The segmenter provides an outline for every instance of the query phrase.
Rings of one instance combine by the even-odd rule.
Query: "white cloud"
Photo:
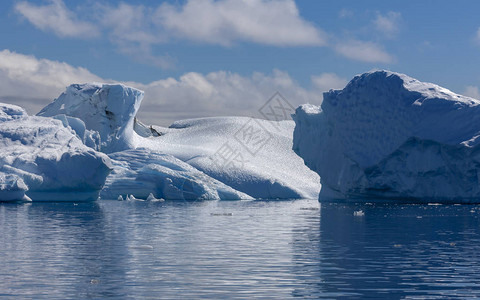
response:
[[[118,4],[107,4],[99,2],[88,8],[88,14],[81,10],[87,9],[85,4],[69,9],[62,0],[49,0],[49,4],[39,5],[24,1],[19,2],[14,6],[17,12],[36,27],[44,31],[50,31],[61,37],[90,38],[106,34],[110,41],[118,48],[119,52],[132,57],[136,61],[157,66],[165,69],[174,68],[175,60],[167,54],[155,55],[153,47],[177,40],[186,40],[215,45],[228,46],[240,42],[248,42],[276,46],[325,46],[326,36],[323,31],[301,17],[294,0],[188,0],[181,5],[173,5],[166,3],[156,6],[133,5],[122,2]]]
[[[87,69],[80,67],[74,67],[66,63],[44,59],[38,59],[33,56],[20,54],[6,50],[0,51],[0,81],[1,85],[0,92],[0,96],[18,96],[31,97],[52,98],[59,95],[60,92],[64,90],[66,86],[76,82],[97,81],[101,81],[101,78],[91,73]]]
[[[393,57],[389,54],[380,46],[372,42],[368,42],[356,40],[351,40],[344,42],[342,42],[336,45],[335,50],[340,54],[350,59],[360,61],[371,63],[391,63],[394,61]]]
[[[121,2],[116,6],[98,3],[93,7],[97,18],[95,26],[89,22],[79,20],[81,15],[69,10],[62,0],[50,0],[49,4],[41,6],[25,1],[20,2],[15,5],[15,10],[35,26],[45,31],[51,31],[61,37],[74,37],[97,36],[101,33],[97,28],[106,29],[111,39],[119,44],[123,50],[128,43],[138,45],[145,49],[152,45],[164,43],[169,40],[181,38],[198,42],[225,46],[229,46],[237,42],[249,42],[277,46],[322,46],[326,44],[326,35],[318,28],[301,17],[294,0],[279,0],[275,1],[267,0],[188,0],[182,5],[173,5],[164,3],[156,7],[148,7],[141,5],[132,5]]]
[[[153,82],[146,85],[134,83],[128,83],[145,91],[145,99],[141,110],[139,114],[139,118],[148,120],[152,123],[158,122],[161,118],[164,123],[169,123],[176,119],[191,118],[203,116],[239,115],[260,117],[258,110],[275,92],[279,92],[295,107],[306,102],[320,104],[322,99],[321,93],[304,89],[285,72],[275,69],[271,74],[267,74],[256,72],[249,76],[244,76],[234,73],[222,71],[212,72],[205,75],[193,72],[187,73],[178,79],[170,78]]]
[[[38,6],[25,1],[18,2],[15,6],[15,11],[21,15],[38,28],[44,31],[51,31],[61,37],[89,38],[99,36],[100,32],[96,26],[88,22],[78,20],[74,13],[67,9],[62,0],[49,0],[50,4],[42,6]]]
[[[100,13],[98,16],[100,24],[108,30],[110,39],[118,48],[120,52],[132,57],[135,60],[142,63],[152,64],[163,69],[170,69],[174,67],[174,59],[166,55],[154,55],[152,49],[153,45],[166,42],[166,36],[157,28],[152,28],[152,17],[151,10],[142,5],[136,6],[124,3],[120,3],[117,7],[113,7],[99,4],[96,7]]]
[[[139,118],[149,124],[167,125],[178,119],[212,116],[229,115],[260,116],[258,110],[277,90],[295,107],[303,103],[321,104],[322,96],[318,89],[308,90],[303,88],[284,71],[274,70],[272,74],[254,73],[249,76],[242,76],[238,74],[224,71],[212,72],[206,75],[193,72],[187,73],[177,79],[173,78],[162,79],[148,84],[143,84],[135,82],[124,82],[145,91],[145,97],[139,113]],[[12,52],[4,49],[0,54],[0,101],[13,103],[24,107],[31,113],[35,113],[62,93],[67,85],[74,83],[95,82],[113,82],[101,78],[80,67],[74,67],[66,63],[37,58]]]
[[[401,19],[401,13],[397,12],[390,11],[384,15],[377,13],[377,15],[373,22],[375,26],[376,29],[382,33],[387,37],[391,38],[395,36],[398,32]]]
[[[224,0],[220,1],[206,0],[189,0],[182,6],[176,6],[165,3],[158,8],[156,22],[177,36],[200,42],[227,46],[239,41],[244,41],[277,46],[321,46],[326,44],[325,36],[323,32],[310,23],[301,18],[297,6],[293,0],[281,0],[277,1],[261,0]]]
[[[478,87],[474,86],[467,86],[463,94],[470,97],[480,100],[480,91]]]
[[[79,13],[83,7],[77,7],[72,11],[68,9],[62,0],[50,0],[50,3],[42,6],[23,1],[16,3],[15,10],[36,26],[45,31],[51,31],[62,37],[92,37],[106,34],[119,51],[139,62],[157,66],[166,69],[175,67],[175,59],[166,54],[158,55],[153,51],[154,47],[178,40],[186,40],[224,46],[231,46],[240,42],[247,42],[275,46],[326,46],[326,34],[320,29],[300,16],[296,3],[292,0],[188,0],[175,5],[166,3],[153,7],[120,3],[115,5],[96,3],[91,10],[91,14]],[[336,52],[350,59],[371,63],[391,63],[395,59],[376,43],[349,39],[330,45]],[[377,29],[388,35],[393,35],[398,29],[398,25],[401,15],[396,12],[389,12],[385,15],[378,14],[374,23]],[[345,9],[340,15],[346,17],[351,13]],[[90,19],[90,21],[82,20],[81,17]]]
[[[347,83],[348,81],[345,79],[338,76],[337,74],[333,73],[322,73],[322,74],[315,76],[311,76],[311,80],[314,86],[320,91],[327,91],[331,89],[343,89]]]

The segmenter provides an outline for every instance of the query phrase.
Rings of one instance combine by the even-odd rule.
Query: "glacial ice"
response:
[[[343,90],[331,90],[325,93],[321,108],[309,104],[298,107],[294,116],[295,124],[293,150],[304,159],[305,164],[320,175],[322,187],[320,198],[362,198],[369,197],[434,202],[480,202],[480,101],[456,94],[435,84],[424,83],[402,74],[386,71],[372,71],[353,78]]]
[[[1,163],[0,172],[19,175],[27,189],[26,193],[33,201],[47,199],[55,200],[62,196],[53,193],[80,184],[74,174],[88,176],[97,175],[95,189],[96,195],[101,188],[100,196],[105,199],[133,198],[146,199],[150,197],[165,199],[216,199],[220,200],[313,198],[317,196],[320,188],[318,175],[307,168],[302,161],[292,150],[293,121],[270,122],[266,120],[240,117],[207,118],[174,122],[170,128],[144,125],[135,118],[143,97],[143,92],[120,84],[108,84],[93,83],[71,85],[55,100],[34,117],[29,117],[18,107],[4,105],[0,111],[3,131],[7,128],[4,124],[9,124],[11,130],[17,130],[28,125],[30,130],[19,135],[17,140],[32,135],[33,128],[49,125],[48,135],[35,138],[31,148],[20,146],[6,148],[33,154],[28,161],[36,161],[50,152],[49,163],[41,164],[41,170],[26,168],[21,169],[23,173],[6,170],[12,166],[12,162]],[[95,170],[101,167],[96,162],[72,160],[71,165],[67,163],[71,150],[62,143],[74,148],[85,157],[84,149],[93,158],[100,158],[106,167],[99,172]],[[76,187],[80,193],[88,187]],[[76,169],[70,174],[65,170]],[[7,140],[3,135],[0,142]],[[90,200],[95,194],[89,194]]]
[[[30,116],[20,107],[7,104],[0,104],[0,201],[28,200],[30,198],[36,201],[61,201],[74,199],[80,201],[96,200],[99,193],[111,168],[110,160],[107,155],[98,152],[86,146],[77,136],[73,130],[64,126],[61,121],[51,118]]]

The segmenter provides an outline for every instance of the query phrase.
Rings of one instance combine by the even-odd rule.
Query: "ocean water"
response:
[[[335,298],[463,298],[480,296],[480,206],[466,205],[415,205],[376,203],[319,203],[313,199],[296,201],[178,202],[102,201],[94,203],[52,203],[0,204],[0,299],[97,299],[101,298],[130,299],[214,299],[237,298],[241,299]]]

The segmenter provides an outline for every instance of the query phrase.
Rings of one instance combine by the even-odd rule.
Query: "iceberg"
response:
[[[124,195],[130,195],[143,200],[150,194],[158,198],[171,199],[271,199],[316,198],[320,189],[318,175],[307,168],[302,161],[292,150],[293,121],[272,122],[253,118],[237,117],[207,118],[179,121],[166,128],[155,126],[146,126],[135,118],[143,98],[142,91],[120,84],[89,83],[71,85],[53,102],[40,111],[38,116],[49,117],[59,120],[67,128],[76,134],[78,139],[91,148],[108,154],[113,164],[113,172],[107,177],[101,198],[116,199]]]
[[[28,115],[22,108],[14,105],[0,104],[0,201],[30,200],[39,201],[87,201],[96,200],[112,167],[110,160],[107,155],[96,151],[85,144],[70,127],[65,127],[62,121],[55,119]]]
[[[325,93],[321,107],[306,104],[297,108],[294,117],[296,124],[293,140],[293,150],[303,158],[306,165],[320,175],[322,187],[319,198],[381,198],[433,202],[480,202],[480,101],[456,94],[435,84],[421,82],[406,75],[387,71],[372,71],[353,78],[343,90],[331,90]]]

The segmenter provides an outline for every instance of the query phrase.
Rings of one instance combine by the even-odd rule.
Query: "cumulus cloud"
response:
[[[463,94],[470,97],[480,100],[480,91],[478,87],[476,86],[467,86],[465,89]]]
[[[25,1],[20,2],[15,5],[15,10],[35,26],[45,31],[51,31],[62,37],[82,37],[88,34],[98,36],[97,26],[107,30],[112,39],[134,43],[145,46],[162,43],[168,40],[181,38],[198,42],[228,46],[236,42],[249,42],[277,46],[321,46],[326,44],[326,35],[318,28],[301,17],[294,0],[279,0],[275,1],[265,0],[190,0],[178,5],[163,3],[156,7],[147,7],[143,5],[132,5],[121,2],[117,5],[103,4],[96,4],[97,16],[96,25],[89,22],[79,20],[80,16],[67,8],[62,0],[50,0],[49,4],[41,6]]]
[[[294,0],[217,0],[189,0],[176,5],[165,3],[155,6],[133,5],[122,2],[115,4],[99,2],[93,5],[89,14],[81,13],[86,8],[85,4],[69,9],[63,0],[50,0],[47,4],[39,5],[26,1],[17,2],[14,10],[39,29],[53,33],[60,37],[87,38],[106,35],[119,51],[139,62],[153,65],[166,69],[173,68],[176,60],[167,54],[158,55],[153,52],[153,47],[177,40],[184,40],[223,46],[230,46],[236,43],[246,42],[274,46],[325,46],[326,36],[323,31],[301,17]]]
[[[376,17],[373,22],[374,25],[377,30],[382,33],[387,37],[391,38],[395,36],[398,32],[401,19],[401,13],[397,12],[390,11],[384,15],[377,13]]]
[[[62,0],[50,0],[48,5],[39,6],[25,1],[17,2],[14,8],[14,10],[38,28],[44,31],[51,31],[61,37],[90,38],[100,36],[100,31],[96,26],[88,22],[79,20],[72,11],[68,10]]]
[[[206,75],[194,72],[187,73],[178,78],[166,78],[146,84],[135,82],[124,82],[125,84],[136,87],[145,91],[145,97],[139,113],[139,118],[149,124],[167,125],[178,119],[212,116],[240,115],[261,117],[258,110],[275,92],[279,92],[295,107],[303,103],[321,104],[322,96],[318,89],[308,90],[302,87],[285,72],[278,70],[273,70],[272,74],[267,74],[256,72],[247,77],[235,73],[223,71],[212,72]],[[23,106],[31,113],[36,113],[44,106],[60,95],[68,85],[74,83],[93,82],[114,82],[99,77],[80,67],[74,67],[68,64],[16,53],[4,49],[0,54],[0,101],[7,102]]]
[[[194,72],[186,73],[178,79],[170,78],[157,81],[144,85],[133,82],[127,83],[145,91],[145,99],[138,117],[147,120],[151,123],[170,123],[177,119],[192,118],[204,116],[229,116],[236,115],[260,117],[259,110],[268,99],[278,90],[294,107],[306,102],[320,104],[323,96],[317,91],[304,89],[284,71],[275,70],[270,74],[255,72],[249,76],[242,76],[236,73],[222,71],[212,72],[205,75]]]
[[[66,63],[44,59],[38,59],[33,56],[20,54],[6,50],[0,51],[0,99],[3,101],[13,101],[22,105],[31,113],[37,112],[39,108],[47,104],[60,94],[68,85],[78,82],[104,81],[101,78],[91,73],[87,69],[80,67],[74,67]]]
[[[368,42],[356,40],[350,40],[345,42],[341,42],[336,45],[335,50],[340,54],[350,59],[364,62],[373,63],[392,63],[394,59],[391,55],[386,52],[381,46],[372,42]]]
[[[158,55],[153,49],[157,46],[181,40],[193,41],[199,43],[217,45],[228,47],[243,42],[282,47],[311,46],[327,46],[327,35],[319,28],[302,17],[294,0],[188,0],[172,4],[165,2],[156,6],[135,5],[124,3],[112,4],[107,2],[94,4],[91,14],[79,13],[85,6],[74,7],[70,11],[62,0],[50,0],[47,4],[39,5],[24,1],[18,2],[15,6],[16,11],[35,26],[45,31],[50,31],[61,37],[97,37],[105,34],[119,51],[139,62],[157,66],[166,69],[175,67],[175,59],[167,54]],[[338,53],[350,59],[372,63],[389,63],[394,60],[382,47],[374,43],[350,39],[329,45]],[[389,12],[385,15],[378,14],[374,22],[375,26],[387,35],[393,35],[397,30],[401,14],[394,12]],[[339,17],[348,17],[352,12],[343,9]]]
[[[109,37],[113,44],[117,46],[121,53],[131,56],[137,61],[143,63],[152,64],[164,69],[170,69],[174,67],[174,59],[166,55],[154,55],[152,49],[153,45],[166,42],[166,36],[159,28],[155,28],[152,24],[152,15],[151,10],[142,5],[135,6],[124,3],[120,3],[117,7],[113,7],[106,5],[98,4],[96,8],[100,12],[98,18],[100,23],[109,33]]]
[[[312,75],[311,80],[314,86],[315,87],[320,91],[327,91],[331,89],[343,89],[347,83],[349,81],[344,78],[339,77],[337,74],[333,73],[323,73],[317,76],[313,76]]]
[[[177,6],[165,3],[158,8],[155,21],[175,35],[195,41],[227,46],[237,41],[243,41],[278,46],[321,46],[327,43],[323,32],[310,23],[301,18],[297,6],[293,0],[268,1],[264,0],[246,0],[242,1],[232,0],[215,1],[211,0],[190,0],[181,6]]]

